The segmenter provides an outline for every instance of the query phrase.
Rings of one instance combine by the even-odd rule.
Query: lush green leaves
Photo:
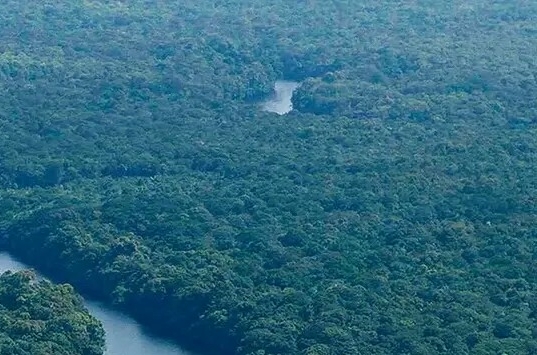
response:
[[[103,354],[104,346],[104,331],[100,323],[87,312],[82,303],[80,297],[75,294],[71,286],[65,285],[54,285],[47,281],[37,281],[34,275],[30,272],[25,271],[16,273],[7,272],[0,276],[0,350],[1,354],[34,355],[46,355],[50,354],[71,355],[96,355]]]
[[[535,353],[536,276],[534,262],[537,214],[535,74],[537,6],[531,1],[334,1],[329,2],[265,0],[150,2],[136,0],[127,2],[91,1],[48,2],[6,1],[1,4],[0,100],[0,182],[1,244],[21,257],[83,290],[128,310],[155,329],[209,353],[252,355],[429,354]],[[293,99],[296,110],[283,118],[260,111],[257,103],[269,94],[277,77],[303,81]]]

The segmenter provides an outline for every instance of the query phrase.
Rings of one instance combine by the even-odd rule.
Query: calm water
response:
[[[275,84],[275,95],[267,101],[263,103],[263,110],[276,113],[280,115],[288,114],[293,108],[292,101],[291,101],[294,91],[301,85],[297,82],[289,81],[277,81]]]
[[[189,353],[181,349],[176,345],[156,337],[150,335],[144,332],[139,324],[132,319],[116,311],[110,309],[99,303],[85,300],[85,304],[91,314],[101,321],[106,333],[106,342],[107,350],[105,355],[188,355]],[[8,254],[4,252],[0,252],[0,274],[8,270],[17,271],[31,268],[14,259]]]

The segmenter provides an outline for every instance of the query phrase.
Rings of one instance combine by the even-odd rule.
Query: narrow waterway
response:
[[[107,349],[105,353],[107,355],[188,355],[189,353],[181,349],[176,345],[146,333],[137,322],[125,315],[109,308],[99,303],[85,300],[85,305],[92,315],[100,320],[106,333],[106,343]],[[5,252],[0,252],[0,274],[8,270],[15,271],[32,268],[18,261]]]
[[[274,89],[275,93],[270,99],[264,102],[262,107],[264,111],[273,112],[282,115],[286,114],[293,110],[292,99],[293,94],[296,89],[300,86],[300,83],[291,81],[276,81]]]

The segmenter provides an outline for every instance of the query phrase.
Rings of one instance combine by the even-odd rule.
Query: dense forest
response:
[[[104,332],[100,323],[90,315],[84,307],[80,298],[74,292],[72,287],[68,285],[54,285],[47,281],[38,281],[32,273],[28,271],[14,273],[8,272],[0,275],[0,354],[8,355],[102,355],[104,348]]]
[[[202,353],[228,355],[329,355],[536,354],[537,347],[537,2],[529,0],[332,0],[328,1],[242,0],[138,0],[124,1],[90,0],[52,1],[4,0],[0,6],[0,247],[83,292],[129,312],[154,330]],[[259,110],[259,103],[270,95],[278,78],[302,82],[293,99],[295,110],[283,117]],[[1,282],[20,282],[21,274],[2,278]]]

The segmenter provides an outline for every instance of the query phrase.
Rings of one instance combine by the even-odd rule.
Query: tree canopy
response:
[[[90,315],[83,305],[80,297],[76,295],[72,287],[68,285],[54,285],[47,281],[38,281],[30,271],[22,271],[17,273],[7,272],[0,276],[0,353],[4,355],[102,355],[104,348],[104,332],[100,323]]]
[[[5,0],[0,5],[0,247],[83,291],[129,312],[151,328],[201,352],[240,355],[536,354],[537,284],[535,262],[537,227],[537,111],[536,104],[537,2],[526,0],[423,0],[305,1],[259,0],[108,1],[102,0],[44,1]],[[261,111],[258,103],[271,94],[275,79],[302,81],[293,98],[294,111],[284,117]]]

